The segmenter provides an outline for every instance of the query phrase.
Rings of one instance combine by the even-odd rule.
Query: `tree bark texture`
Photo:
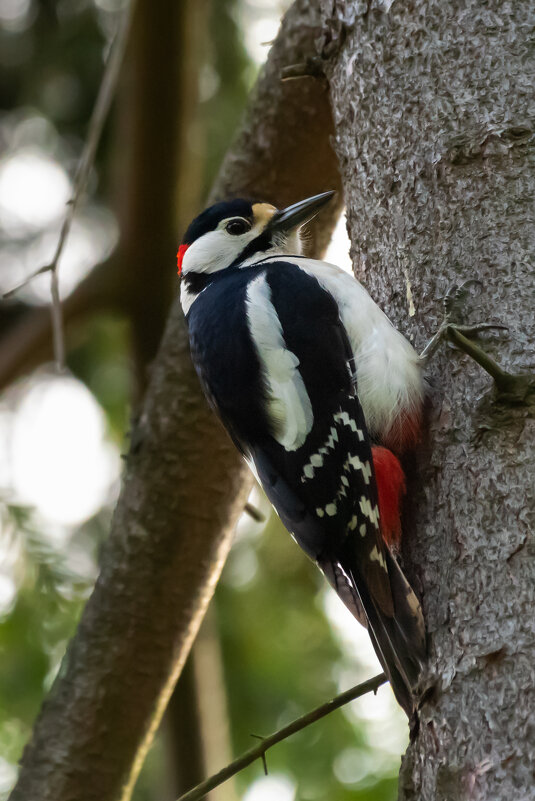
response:
[[[245,500],[249,484],[240,459],[202,397],[190,360],[184,321],[179,305],[175,302],[153,370],[141,417],[132,435],[123,488],[102,559],[102,569],[59,674],[37,720],[31,740],[23,755],[19,779],[11,797],[15,801],[113,801],[128,799],[147,750],[211,596],[230,543],[234,525]],[[323,83],[308,79],[280,84],[279,69],[308,55],[319,32],[317,13],[303,0],[289,12],[263,72],[243,127],[214,189],[214,197],[240,193],[275,199],[281,205],[339,184],[336,159],[329,145],[332,122],[326,89]],[[313,253],[327,240],[337,217],[334,208],[319,223]],[[171,27],[172,12],[166,1],[152,5],[151,11]],[[162,36],[162,47],[169,45],[169,59],[173,58],[172,37]],[[317,162],[322,176],[303,167]],[[174,254],[169,252],[169,270],[174,271]],[[149,153],[145,169],[152,170]]]
[[[355,271],[400,329],[421,347],[442,319],[440,299],[450,285],[474,278],[483,282],[473,320],[499,319],[510,326],[510,339],[487,338],[483,346],[513,372],[535,370],[535,231],[533,226],[535,77],[533,39],[535,6],[527,1],[428,0],[357,2],[330,0],[324,3],[324,31],[319,45],[329,79]],[[430,639],[430,661],[419,731],[403,760],[399,797],[405,801],[511,800],[535,798],[535,744],[534,525],[535,404],[516,407],[492,403],[490,377],[464,355],[444,348],[429,367],[431,405],[429,429],[420,448],[417,480],[409,491],[405,552],[408,573],[421,591]]]

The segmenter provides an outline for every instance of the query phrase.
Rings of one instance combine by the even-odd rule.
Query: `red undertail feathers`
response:
[[[388,547],[392,547],[396,550],[400,548],[401,534],[400,507],[405,490],[405,476],[399,460],[389,449],[375,445],[372,449],[372,455],[377,488],[381,534]]]

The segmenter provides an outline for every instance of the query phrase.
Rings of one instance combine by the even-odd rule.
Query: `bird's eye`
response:
[[[229,234],[234,235],[240,235],[245,233],[250,230],[251,226],[249,222],[242,218],[236,218],[231,220],[226,224],[225,229]]]

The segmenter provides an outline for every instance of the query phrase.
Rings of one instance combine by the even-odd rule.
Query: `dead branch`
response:
[[[177,801],[198,801],[211,791],[247,767],[258,759],[263,759],[265,773],[267,774],[265,755],[270,748],[319,720],[344,705],[370,692],[376,693],[377,689],[388,680],[384,674],[380,674],[354,687],[298,718],[276,732],[266,737],[261,737],[258,745],[250,749],[216,774],[181,796]]]

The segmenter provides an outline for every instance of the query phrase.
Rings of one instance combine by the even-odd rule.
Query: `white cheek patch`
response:
[[[188,272],[205,273],[212,273],[228,267],[240,254],[246,245],[258,235],[254,229],[247,234],[240,236],[232,236],[222,229],[217,229],[207,233],[200,237],[189,246],[183,258],[182,267],[182,274],[186,276]]]
[[[283,336],[281,324],[271,300],[271,291],[263,273],[249,284],[246,297],[247,320],[252,339],[259,357],[268,395],[268,416],[272,425],[275,439],[288,451],[294,451],[303,444],[313,425],[313,414],[310,399],[298,369],[299,360],[295,354],[287,349]]]
[[[189,245],[183,256],[181,274],[186,276],[188,272],[203,273],[213,273],[227,268],[237,259],[251,242],[261,235],[269,219],[276,210],[264,203],[253,207],[261,210],[253,228],[247,233],[237,236],[230,235],[224,228],[231,218],[223,220],[215,230],[208,232]],[[274,242],[268,251],[259,251],[238,265],[241,267],[246,267],[270,256],[289,254],[295,255],[301,252],[299,235],[297,231],[281,238],[281,242]]]

